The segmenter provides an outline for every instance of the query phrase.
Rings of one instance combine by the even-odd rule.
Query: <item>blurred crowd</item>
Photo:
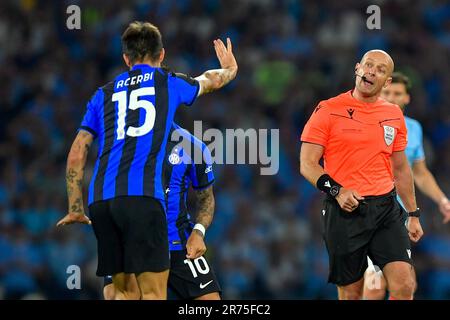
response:
[[[445,192],[450,195],[450,36],[450,2],[443,0],[392,1],[308,0],[199,0],[65,1],[7,0],[0,3],[0,299],[101,299],[102,281],[96,277],[96,241],[90,226],[70,226],[56,229],[54,224],[66,214],[65,169],[66,155],[75,136],[88,100],[96,89],[126,69],[122,61],[120,35],[132,20],[147,20],[160,27],[166,51],[165,64],[175,71],[195,76],[207,69],[219,67],[212,44],[212,39],[230,37],[240,67],[237,79],[220,92],[199,98],[193,107],[179,109],[176,122],[192,131],[194,120],[203,120],[203,128],[263,128],[280,130],[280,170],[276,176],[261,176],[258,165],[215,165],[216,208],[214,221],[207,234],[208,255],[219,278],[225,299],[333,299],[337,297],[335,287],[327,283],[328,259],[322,239],[321,212],[322,195],[299,175],[299,134],[317,102],[352,88],[354,65],[368,49],[379,48],[388,51],[394,58],[396,69],[409,75],[413,82],[412,101],[406,112],[421,122],[424,128],[427,162]],[[433,203],[418,193],[418,203],[424,213],[422,220],[425,236],[413,249],[418,278],[417,299],[450,299],[450,225],[443,225],[439,211]],[[66,7],[76,3],[82,10],[81,30],[68,30]],[[372,3],[381,7],[381,30],[368,30],[366,9]],[[67,289],[67,268],[73,264],[81,267],[81,290]],[[91,174],[96,152],[92,149],[86,172],[86,185]]]

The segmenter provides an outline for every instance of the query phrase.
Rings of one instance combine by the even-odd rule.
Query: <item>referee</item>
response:
[[[302,175],[316,187],[327,194],[323,209],[324,239],[328,251],[330,268],[329,281],[338,286],[339,299],[361,299],[363,291],[363,276],[367,266],[367,255],[382,269],[387,281],[391,299],[413,299],[415,280],[412,268],[410,240],[417,242],[423,234],[419,219],[419,211],[416,204],[412,174],[404,151],[407,144],[407,131],[403,114],[399,107],[387,102],[379,97],[383,87],[389,85],[394,67],[394,62],[386,52],[379,50],[371,50],[366,53],[355,67],[355,85],[354,89],[327,100],[321,101],[313,112],[301,135],[300,170]],[[402,210],[396,199],[398,193],[411,217],[407,230],[402,222]],[[323,156],[324,168],[318,163]]]

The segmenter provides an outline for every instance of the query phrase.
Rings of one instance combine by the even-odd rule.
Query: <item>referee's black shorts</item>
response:
[[[368,266],[367,255],[382,270],[387,263],[397,261],[403,261],[412,264],[410,240],[404,222],[404,212],[397,200],[395,190],[385,195],[370,197],[365,197],[356,210],[351,213],[343,211],[336,200],[328,196],[324,201],[322,216],[324,231],[323,235],[329,256],[329,282],[342,286],[353,283],[361,279]]]
[[[97,239],[98,259],[97,276],[104,276],[122,273],[160,272],[169,269],[170,263],[166,214],[162,205],[157,199],[141,196],[122,196],[117,198],[96,202],[90,205],[89,212],[95,234]]]

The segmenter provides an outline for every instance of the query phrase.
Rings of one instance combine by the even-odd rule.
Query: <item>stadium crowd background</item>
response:
[[[257,165],[215,165],[216,216],[207,236],[208,252],[227,299],[336,299],[335,287],[326,283],[328,262],[321,234],[321,195],[301,177],[298,171],[299,136],[305,122],[318,102],[353,87],[353,65],[367,49],[383,48],[393,55],[397,69],[408,74],[413,81],[412,102],[406,112],[423,123],[428,164],[446,193],[450,195],[450,58],[450,4],[446,1],[369,1],[259,0],[67,1],[44,1],[22,0],[0,2],[0,298],[100,299],[102,281],[95,276],[96,260],[96,241],[90,226],[72,226],[56,229],[54,224],[67,213],[64,175],[66,157],[89,98],[97,88],[125,69],[121,56],[120,34],[131,20],[149,20],[161,29],[166,50],[166,64],[176,71],[196,76],[206,69],[218,67],[212,44],[213,38],[231,36],[240,69],[236,80],[223,91],[201,98],[189,109],[180,109],[177,122],[192,131],[194,120],[203,120],[203,128],[280,128],[280,172],[274,176],[261,176]],[[435,299],[450,298],[450,225],[441,225],[442,218],[435,205],[418,192],[418,202],[424,214],[422,220],[425,236],[413,249],[419,284],[416,298]],[[69,4],[79,4],[82,14],[81,30],[68,30],[66,9]],[[381,9],[381,30],[368,30],[366,9],[369,4],[379,4]],[[68,265],[80,265],[82,274],[81,290],[67,290]],[[92,149],[86,174],[90,176],[96,151]]]

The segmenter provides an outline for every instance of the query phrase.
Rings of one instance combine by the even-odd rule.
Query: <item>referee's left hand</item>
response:
[[[439,204],[439,208],[444,218],[443,221],[444,224],[448,223],[450,220],[450,201],[446,197],[440,201]]]
[[[194,259],[198,258],[203,255],[206,251],[206,246],[204,242],[203,236],[196,230],[194,229],[188,239],[186,245],[187,253],[186,257],[189,259]]]
[[[75,223],[88,224],[90,225],[91,223],[90,219],[83,213],[81,213],[83,214],[70,212],[62,219],[57,223],[57,227],[60,226],[67,225]]]
[[[424,233],[423,231],[418,217],[409,217],[408,220],[407,227],[409,236],[411,241],[416,242],[418,242],[423,235]]]

